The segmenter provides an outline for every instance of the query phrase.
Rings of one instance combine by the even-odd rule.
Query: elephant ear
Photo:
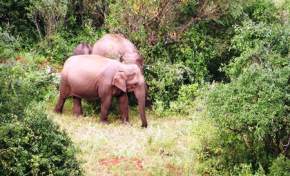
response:
[[[127,77],[125,73],[120,71],[116,73],[113,79],[113,83],[112,84],[120,89],[124,92],[128,91],[126,89],[126,83]]]

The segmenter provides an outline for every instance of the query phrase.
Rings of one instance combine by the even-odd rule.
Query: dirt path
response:
[[[141,175],[194,175],[193,171],[195,155],[192,149],[193,140],[189,133],[191,133],[190,120],[172,118],[152,120],[149,115],[150,123],[148,129],[141,129],[139,119],[135,116],[131,126],[122,124],[117,120],[107,125],[102,125],[94,117],[78,118],[68,115],[58,115],[51,113],[50,118],[62,128],[69,135],[79,151],[77,156],[80,161],[86,175],[90,176],[101,175],[99,176],[114,175]]]

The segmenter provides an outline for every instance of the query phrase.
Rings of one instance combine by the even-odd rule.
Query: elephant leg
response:
[[[121,117],[124,123],[129,122],[128,111],[129,111],[128,98],[127,94],[125,92],[123,95],[119,96],[119,108],[121,115]]]
[[[54,112],[58,113],[62,113],[64,104],[66,99],[66,98],[59,96],[57,103],[55,107]]]
[[[112,100],[112,96],[110,94],[109,96],[105,96],[101,98],[101,122],[106,123],[108,123],[108,111],[111,105]]]
[[[66,99],[68,96],[69,92],[69,88],[65,83],[65,82],[61,80],[60,86],[59,97],[56,105],[54,109],[55,112],[58,113],[62,113],[64,104]]]
[[[73,99],[73,111],[74,115],[79,116],[83,115],[82,107],[81,102],[81,98],[77,97],[74,96]]]

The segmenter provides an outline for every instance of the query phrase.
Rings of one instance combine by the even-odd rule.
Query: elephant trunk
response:
[[[134,93],[138,102],[138,108],[140,115],[141,120],[142,122],[142,126],[140,127],[145,127],[146,129],[147,125],[147,122],[145,114],[145,84],[141,84],[143,85],[137,86],[139,87],[134,90]]]

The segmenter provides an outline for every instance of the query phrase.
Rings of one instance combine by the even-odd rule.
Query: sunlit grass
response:
[[[192,148],[193,138],[191,137],[192,129],[192,118],[171,117],[159,119],[154,118],[152,114],[147,112],[148,116],[149,126],[146,130],[140,127],[141,123],[137,112],[134,111],[130,113],[130,125],[122,124],[120,120],[114,115],[110,115],[110,124],[106,125],[99,123],[99,117],[82,117],[78,118],[71,115],[70,108],[64,111],[64,115],[58,115],[51,112],[49,117],[62,128],[69,135],[79,151],[77,156],[81,163],[83,169],[86,175],[175,175],[194,175],[195,154]]]

